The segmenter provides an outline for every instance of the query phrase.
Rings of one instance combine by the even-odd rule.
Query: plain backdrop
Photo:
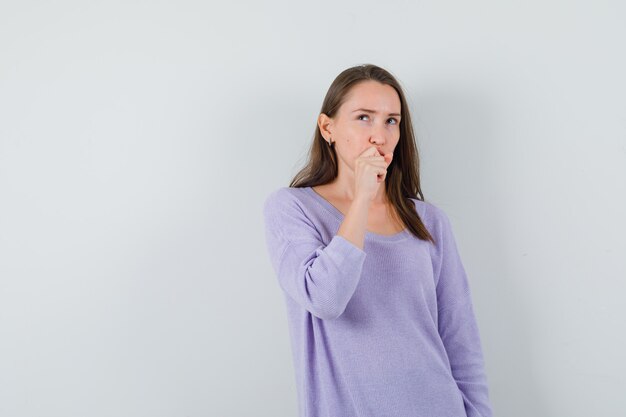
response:
[[[321,1],[313,2],[109,1],[1,1],[0,6],[0,417],[296,416],[296,394],[284,302],[266,252],[261,208],[266,195],[289,182],[305,161],[322,100],[335,75],[351,66],[369,62],[390,70],[405,88],[418,137],[424,197],[448,213],[470,281],[481,336],[494,411],[499,417],[618,416],[626,411],[626,309],[624,301],[626,286],[626,107],[626,3],[618,1]]]

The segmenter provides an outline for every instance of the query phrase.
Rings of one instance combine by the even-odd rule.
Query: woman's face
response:
[[[320,114],[319,125],[324,137],[333,139],[335,149],[339,158],[352,169],[354,169],[354,162],[358,156],[371,146],[375,146],[381,155],[393,152],[400,138],[400,126],[401,103],[396,90],[391,86],[372,80],[360,82],[352,87],[347,94],[346,99],[333,118],[329,118],[324,114]]]

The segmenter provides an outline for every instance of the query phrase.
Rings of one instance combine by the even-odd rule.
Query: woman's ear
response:
[[[318,118],[318,126],[322,135],[327,142],[330,142],[332,138],[332,131],[331,133],[332,125],[332,119],[325,114],[321,112]]]

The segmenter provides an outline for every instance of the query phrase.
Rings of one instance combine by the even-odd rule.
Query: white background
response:
[[[296,416],[296,394],[284,302],[265,249],[261,208],[267,193],[287,184],[304,162],[323,97],[337,73],[360,63],[374,63],[391,71],[405,87],[417,131],[425,197],[449,214],[470,281],[481,334],[494,412],[500,417],[615,416],[626,410],[626,309],[624,302],[626,270],[626,109],[626,4],[618,1],[418,1],[219,2],[179,1],[1,1],[0,6],[0,417],[93,416]]]

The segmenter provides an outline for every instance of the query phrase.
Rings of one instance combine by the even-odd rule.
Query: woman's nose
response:
[[[386,133],[384,129],[379,127],[377,128],[375,127],[372,131],[370,140],[375,142],[376,143],[380,144],[384,144],[386,140]]]

